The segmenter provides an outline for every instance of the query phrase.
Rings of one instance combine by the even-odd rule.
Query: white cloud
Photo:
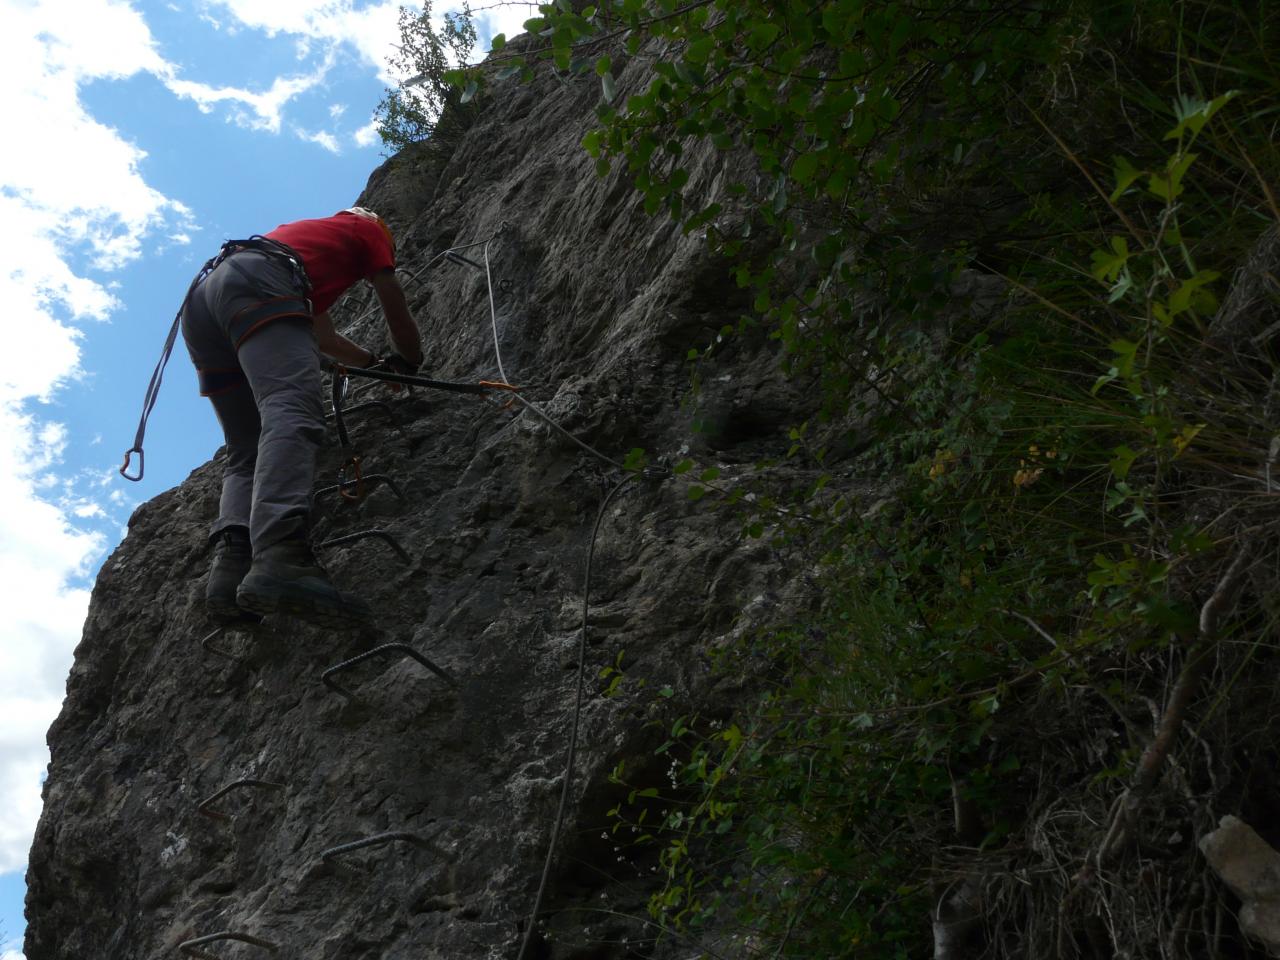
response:
[[[48,757],[43,737],[61,705],[67,672],[87,608],[88,592],[75,585],[103,551],[103,537],[77,529],[74,521],[94,515],[89,501],[52,502],[67,489],[58,471],[68,431],[47,418],[45,404],[82,374],[78,322],[105,320],[119,304],[109,285],[73,265],[83,259],[97,272],[115,270],[142,255],[144,240],[160,231],[189,229],[189,210],[147,185],[138,168],[145,154],[113,129],[89,117],[79,97],[80,85],[92,80],[125,78],[144,70],[164,75],[167,69],[141,16],[124,0],[0,0],[0,87],[0,129],[33,133],[0,153],[0,301],[5,304],[10,353],[22,362],[5,365],[0,375],[0,457],[8,465],[0,479],[0,608],[5,609],[6,629],[0,642],[0,873],[22,868],[40,807],[40,782]]]
[[[366,63],[375,68],[384,84],[393,85],[396,79],[388,72],[387,61],[399,39],[398,16],[400,6],[414,6],[420,9],[421,4],[406,4],[401,0],[384,0],[358,8],[353,0],[275,0],[271,4],[257,0],[207,0],[209,6],[223,8],[242,25],[261,30],[272,36],[282,34],[297,37],[299,42],[313,41],[328,45],[350,45]],[[521,33],[523,21],[537,15],[537,4],[498,0],[498,2],[473,4],[482,38],[503,32],[509,38]],[[442,21],[443,12],[463,6],[461,1],[438,0],[434,5],[437,20]]]
[[[336,137],[332,133],[321,131],[310,133],[300,130],[297,132],[301,138],[309,142],[315,143],[332,153],[339,154],[341,151],[339,143]]]
[[[397,21],[401,0],[386,0],[357,9],[351,0],[274,0],[270,4],[257,0],[210,0],[210,6],[222,7],[242,25],[263,31],[270,36],[282,34],[294,37],[299,41],[314,41],[328,46],[351,45],[373,68],[383,71],[393,43],[398,42]]]
[[[238,106],[232,113],[232,119],[241,126],[278,134],[281,130],[283,110],[289,102],[323,82],[332,64],[332,57],[328,57],[311,73],[296,76],[275,78],[270,89],[259,93],[233,86],[217,86],[169,77],[166,81],[168,88],[177,95],[193,100],[202,112],[210,113],[216,104],[227,103]]]
[[[361,147],[367,147],[377,143],[379,138],[378,131],[378,124],[376,120],[371,120],[368,124],[356,131],[353,137],[354,142]]]
[[[43,735],[61,707],[66,675],[88,605],[89,591],[69,585],[100,556],[104,546],[102,536],[75,529],[65,509],[39,497],[38,488],[61,457],[67,434],[60,424],[42,422],[19,410],[14,401],[0,405],[0,450],[14,467],[0,473],[0,499],[18,507],[0,512],[0,593],[7,623],[4,641],[0,646],[0,873],[21,868],[25,862],[31,837],[40,809],[40,779],[48,759]],[[73,512],[81,515],[97,506],[81,502]]]

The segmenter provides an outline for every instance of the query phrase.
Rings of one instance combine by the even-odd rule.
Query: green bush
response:
[[[374,112],[379,134],[384,146],[396,151],[431,138],[447,108],[456,108],[462,98],[445,77],[453,63],[468,61],[476,40],[474,21],[469,8],[444,14],[442,29],[435,28],[430,0],[424,0],[420,10],[401,7],[399,13],[400,42],[389,62],[391,69],[402,78],[395,90],[388,89]]]
[[[821,0],[805,5],[752,0],[604,0],[590,7],[558,0],[525,24],[533,42],[448,74],[469,96],[492,74],[532,76],[536,68],[599,76],[599,125],[582,140],[603,177],[621,165],[649,209],[702,232],[754,297],[754,310],[719,336],[766,330],[792,370],[819,384],[821,411],[793,429],[789,464],[808,479],[754,492],[695,485],[690,494],[745,529],[820,558],[821,578],[806,620],[746,638],[726,659],[762,692],[724,727],[686,716],[672,724],[676,779],[661,822],[644,821],[658,791],[646,784],[614,812],[621,835],[660,849],[664,883],[649,905],[654,922],[787,957],[898,957],[927,953],[933,912],[968,883],[981,890],[981,939],[992,956],[1076,956],[1087,948],[1153,956],[1167,929],[1208,950],[1200,864],[1186,845],[1169,852],[1157,895],[1132,882],[1088,885],[1116,804],[1151,737],[1151,719],[1198,632],[1197,620],[1228,560],[1249,537],[1269,536],[1276,380],[1267,350],[1224,351],[1222,299],[1236,270],[1276,224],[1276,6],[1195,0],[988,2]],[[1203,829],[1207,809],[1181,796],[1218,787],[1219,760],[1181,759],[1182,794],[1171,787],[1150,819],[1173,837]],[[1273,616],[1256,596],[1243,606],[1221,661],[1227,683],[1273,651]],[[733,154],[743,174],[726,203],[706,203],[686,161],[704,144]],[[692,344],[691,367],[721,362],[715,345]],[[1206,728],[1197,733],[1211,758],[1233,749]],[[626,66],[638,57],[652,67],[640,83]]]

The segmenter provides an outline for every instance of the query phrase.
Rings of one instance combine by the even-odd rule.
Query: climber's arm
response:
[[[383,310],[394,348],[400,356],[415,366],[420,366],[424,359],[421,345],[419,329],[408,307],[404,291],[393,270],[387,269],[373,275],[372,283]]]
[[[376,359],[371,352],[337,332],[327,311],[313,315],[313,326],[320,351],[330,358],[353,367],[366,367],[372,364]]]

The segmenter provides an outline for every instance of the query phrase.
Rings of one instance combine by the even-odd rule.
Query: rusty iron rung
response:
[[[359,483],[363,483],[366,487],[380,483],[387,485],[398,499],[403,500],[404,496],[399,487],[392,478],[384,474],[374,474],[364,476],[359,481],[353,480],[329,486],[316,490],[312,496],[313,503],[323,495],[355,486]]]
[[[394,642],[381,645],[326,669],[321,676],[322,681],[333,691],[349,699],[356,699],[356,694],[331,679],[333,675],[348,669],[366,660],[394,651],[410,657],[441,678],[451,687],[457,688],[457,682],[450,674],[432,662],[408,644]]]
[[[399,840],[406,841],[423,848],[431,846],[427,840],[413,833],[401,831],[393,831],[351,842],[330,848],[321,853],[321,859],[327,861],[334,857],[368,847],[377,846]]]
[[[381,409],[392,423],[396,422],[395,414],[390,404],[386,401],[374,399],[342,407],[341,412],[344,417],[354,413],[361,412],[373,408]],[[325,415],[327,420],[331,421],[335,419],[335,415],[332,411]]]
[[[231,820],[231,816],[223,812],[210,809],[211,805],[236,789],[247,787],[252,787],[276,790],[283,790],[287,789],[286,785],[269,781],[251,778],[244,778],[232,782],[198,804],[196,808],[197,812],[214,819]]]
[[[237,662],[241,662],[243,658],[235,654],[216,646],[213,641],[229,630],[238,631],[251,631],[260,624],[260,619],[249,620],[247,616],[240,620],[221,624],[200,640],[200,645],[206,652]]]
[[[318,548],[333,547],[369,538],[379,539],[387,543],[403,562],[411,563],[411,556],[406,552],[393,535],[386,531],[378,529],[371,529],[329,539],[317,544]]]
[[[446,251],[445,258],[457,264],[470,266],[480,271],[485,271],[485,266],[455,252],[451,251]]]
[[[205,651],[221,657],[235,661],[239,661],[239,657],[220,648],[214,645],[213,641],[220,637],[226,630],[226,625],[219,625],[215,629],[200,640],[200,645]]]
[[[262,948],[273,954],[280,952],[279,946],[264,939],[230,930],[226,930],[216,933],[186,941],[179,945],[179,951],[190,956],[200,958],[204,960],[221,960],[217,956],[199,949],[199,947],[210,943],[227,940],[237,941]]]

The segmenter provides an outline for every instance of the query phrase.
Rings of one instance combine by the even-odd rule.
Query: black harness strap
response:
[[[126,451],[119,472],[125,479],[136,482],[143,478],[145,465],[143,445],[147,422],[156,404],[164,372],[175,344],[182,316],[195,290],[217,267],[235,253],[245,250],[254,250],[280,259],[288,264],[303,297],[311,291],[311,284],[301,260],[295,251],[287,245],[260,235],[254,235],[244,240],[225,241],[217,255],[206,262],[191,282],[166,338],[160,358],[152,374],[144,398],[142,412],[132,447]],[[137,473],[133,475],[129,473],[132,456],[136,453],[138,458]]]

